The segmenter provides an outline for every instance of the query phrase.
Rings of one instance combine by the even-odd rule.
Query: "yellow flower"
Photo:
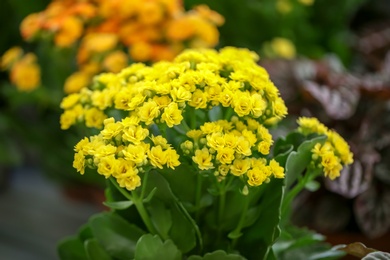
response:
[[[82,44],[89,52],[100,53],[105,52],[111,50],[116,47],[116,46],[118,42],[118,37],[116,34],[108,33],[91,33],[86,35],[83,39]]]
[[[200,139],[203,135],[203,132],[200,130],[193,129],[191,130],[186,133],[187,137],[191,138],[195,140],[196,140]]]
[[[141,121],[145,122],[146,125],[149,125],[153,123],[155,118],[157,118],[160,114],[159,106],[158,105],[155,101],[151,100],[144,103],[143,104],[139,109],[138,111],[138,115]]]
[[[137,165],[143,165],[145,161],[147,158],[146,153],[147,155],[147,149],[148,147],[140,145],[134,145],[130,144],[123,150],[122,151],[125,158],[125,159],[133,162]]]
[[[138,43],[134,43],[129,49],[129,53],[130,55],[135,61],[140,62],[144,62],[150,60],[152,56],[152,48],[150,44],[145,42],[136,42]]]
[[[91,80],[91,76],[90,75],[83,72],[76,72],[72,74],[66,79],[66,80],[64,84],[64,92],[68,94],[79,92],[82,88],[84,88],[88,86]]]
[[[263,166],[265,167],[255,167],[251,169],[247,172],[248,181],[247,181],[250,186],[258,186],[262,184],[267,178],[267,173],[266,175],[267,169],[267,167]]]
[[[206,148],[201,149],[203,150],[197,150],[196,149],[195,154],[192,158],[193,161],[198,165],[199,169],[203,170],[207,170],[215,168],[214,167],[212,160],[213,158],[208,149]]]
[[[63,98],[62,102],[61,100],[60,108],[65,109],[63,110],[69,109],[78,103],[80,99],[80,94],[78,93],[73,93]]]
[[[313,4],[314,2],[314,0],[298,0],[301,4],[309,6]]]
[[[268,155],[270,151],[271,143],[266,141],[263,141],[259,142],[259,143],[257,147],[258,151],[264,155]]]
[[[284,178],[285,176],[284,172],[284,168],[280,166],[278,162],[276,160],[272,159],[271,160],[269,164],[269,167],[272,173],[275,178]]]
[[[39,65],[36,62],[36,58],[35,54],[29,53],[15,63],[14,64],[11,69],[10,78],[11,82],[21,91],[31,91],[37,88],[40,84],[40,79],[41,73]]]
[[[274,53],[279,57],[290,59],[294,58],[296,54],[296,52],[294,44],[290,40],[285,38],[278,37],[271,40],[271,47]]]
[[[73,166],[77,171],[78,172],[83,175],[85,171],[85,157],[83,152],[81,151],[80,151],[76,153],[75,152],[74,157]]]
[[[64,130],[71,128],[69,127],[76,123],[77,119],[82,116],[83,109],[82,109],[81,105],[79,105],[74,108],[67,110],[60,116],[60,121],[61,129]],[[82,113],[79,113],[80,112]]]
[[[246,159],[235,159],[233,163],[230,168],[232,174],[236,176],[240,176],[246,173],[250,169],[251,165],[251,164],[250,160]]]
[[[163,136],[159,135],[155,136],[153,135],[150,137],[155,146],[160,145],[163,149],[167,149],[170,147],[170,143],[169,145],[167,139],[166,140]]]
[[[60,26],[59,30],[55,35],[54,40],[56,45],[62,47],[69,47],[78,39],[79,39],[83,32],[83,25],[82,21],[78,18],[73,16],[67,16],[63,21],[61,25]]]
[[[169,148],[165,151],[167,160],[166,163],[167,167],[173,169],[178,166],[180,165],[179,156],[176,151],[177,150],[171,149],[173,148]]]
[[[141,143],[148,135],[149,134],[149,130],[139,125],[138,126],[134,125],[130,125],[130,126],[124,128],[123,130],[123,134],[122,136],[123,140],[128,141],[132,143],[137,145]]]
[[[207,144],[209,147],[215,150],[217,150],[224,147],[225,143],[225,141],[224,137],[221,132],[215,132],[211,134],[206,136]]]
[[[160,145],[159,145],[151,148],[148,152],[148,157],[150,162],[153,166],[158,168],[163,169],[163,165],[167,163],[167,153],[165,153]]]
[[[207,107],[208,97],[207,99],[207,94],[202,91],[198,89],[196,89],[194,93],[192,95],[191,100],[188,104],[191,106],[196,108],[197,109],[203,109]]]
[[[119,122],[115,122],[114,118],[110,117],[112,118],[105,119],[104,122],[104,128],[101,132],[101,134],[103,138],[108,140],[113,138],[122,133],[123,127],[124,126],[120,123]]]
[[[114,51],[106,56],[103,61],[103,66],[105,70],[110,72],[117,73],[127,66],[128,62],[128,58],[126,54],[124,52],[120,51]]]
[[[250,93],[237,91],[235,94],[236,96],[234,100],[233,99],[234,107],[234,111],[236,112],[238,116],[242,117],[247,115],[251,112],[252,108],[251,99],[249,94]]]
[[[135,189],[141,185],[141,178],[136,174],[128,176],[118,176],[116,179],[120,187],[125,188],[130,191],[134,190]]]
[[[164,111],[161,117],[162,121],[166,123],[168,127],[172,127],[175,125],[179,125],[183,119],[182,113],[181,110],[179,110],[177,103],[170,103],[166,108],[165,106]]]
[[[223,147],[219,149],[218,148],[216,158],[220,163],[225,164],[231,164],[231,163],[235,158],[235,154],[234,156],[235,150],[229,147]]]
[[[13,64],[21,58],[23,54],[23,52],[22,48],[17,46],[18,47],[13,47],[6,51],[1,58],[1,69],[3,69],[3,70],[11,68]]]
[[[94,107],[91,108],[86,110],[85,109],[84,115],[85,123],[87,127],[101,128],[103,124],[103,121],[108,117],[102,111]]]
[[[252,95],[251,95],[250,99],[251,105],[251,111],[252,115],[256,118],[260,117],[263,113],[267,106],[267,104],[266,102],[260,94],[256,93]]]
[[[97,172],[102,175],[106,177],[104,178],[108,178],[114,173],[116,166],[116,160],[114,155],[109,155],[111,156],[107,156],[100,158],[99,162],[97,165]]]
[[[245,138],[241,137],[239,137],[237,141],[237,143],[235,147],[235,151],[240,154],[247,156],[250,156],[252,153],[251,149],[251,145],[249,141]]]

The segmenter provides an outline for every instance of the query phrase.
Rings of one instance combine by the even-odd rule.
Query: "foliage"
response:
[[[74,166],[81,174],[91,169],[107,179],[105,204],[111,211],[93,216],[77,236],[66,239],[59,244],[59,253],[62,259],[79,255],[89,260],[93,247],[108,259],[154,259],[158,254],[170,259],[273,259],[277,256],[306,253],[316,260],[321,255],[329,258],[340,256],[341,252],[333,252],[318,236],[289,227],[292,199],[306,187],[310,186],[322,172],[331,179],[337,178],[342,168],[353,161],[348,144],[335,132],[313,118],[299,118],[297,129],[275,141],[275,145],[272,150],[273,138],[270,131],[286,114],[284,103],[277,89],[269,79],[266,71],[256,63],[258,55],[246,49],[227,47],[218,51],[210,49],[185,50],[171,62],[157,62],[150,66],[143,64],[134,64],[116,74],[106,73],[98,75],[91,86],[64,98],[60,106],[64,109],[61,119],[62,128],[69,128],[80,123],[98,129],[96,134],[81,139],[75,147]],[[292,237],[303,237],[296,244],[290,241],[291,246],[283,247],[284,241],[278,244],[277,240],[281,233],[283,239],[288,240]],[[93,109],[96,113],[91,122],[86,111]]]

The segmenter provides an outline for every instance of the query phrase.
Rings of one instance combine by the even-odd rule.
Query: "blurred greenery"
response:
[[[347,43],[352,40],[351,36],[350,27],[351,20],[357,11],[368,0],[347,0],[343,1],[335,0],[315,0],[313,5],[303,5],[296,0],[282,1],[291,3],[291,11],[283,14],[277,10],[277,0],[244,0],[240,1],[232,0],[226,0],[222,1],[214,0],[209,1],[203,0],[185,0],[186,8],[190,8],[195,5],[202,4],[206,4],[213,10],[217,11],[225,17],[225,23],[220,29],[220,45],[225,46],[229,45],[233,46],[249,48],[260,53],[263,42],[269,41],[275,37],[281,37],[289,39],[294,43],[298,53],[309,58],[321,58],[325,53],[332,52],[338,55],[344,62],[348,62],[351,57],[351,50]]]

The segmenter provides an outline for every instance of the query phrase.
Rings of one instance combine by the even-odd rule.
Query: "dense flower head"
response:
[[[218,51],[211,49],[186,49],[171,62],[165,61],[157,62],[150,66],[140,63],[134,64],[117,73],[104,73],[95,77],[92,85],[64,98],[60,106],[65,110],[61,117],[61,128],[66,129],[77,122],[87,122],[87,110],[92,114],[89,125],[96,125],[101,122],[101,132],[89,142],[81,141],[90,146],[94,142],[93,149],[76,149],[77,159],[75,166],[82,173],[85,166],[100,165],[104,156],[104,166],[98,166],[98,172],[103,175],[116,177],[115,167],[107,163],[115,163],[120,158],[131,161],[134,167],[133,172],[141,172],[144,167],[161,168],[174,168],[181,164],[181,160],[193,161],[200,171],[212,171],[221,177],[231,174],[239,177],[252,186],[257,186],[268,180],[272,176],[279,178],[284,176],[283,168],[279,166],[276,161],[266,159],[273,141],[267,128],[280,120],[287,114],[287,110],[277,88],[271,82],[267,72],[256,63],[258,59],[257,55],[249,50],[230,47],[226,47]],[[176,147],[168,143],[165,134],[168,129],[186,138]],[[109,153],[102,153],[96,150],[96,143],[101,147],[114,146],[118,150],[108,149]],[[87,151],[83,156],[79,155],[80,151]],[[143,149],[132,149],[133,145]],[[91,157],[90,164],[84,163]]]
[[[340,176],[340,172],[344,165],[348,165],[353,163],[353,155],[350,150],[348,143],[336,132],[327,128],[327,127],[318,121],[318,119],[314,118],[301,117],[298,120],[299,127],[298,130],[305,135],[314,134],[326,135],[328,140],[323,144],[317,143],[312,150],[313,157],[313,163],[321,168],[323,168],[325,176],[329,177],[332,180]]]
[[[172,60],[179,52],[188,47],[213,47],[218,43],[219,37],[218,27],[224,23],[224,18],[219,14],[211,10],[205,5],[197,6],[187,12],[181,1],[173,0],[150,0],[146,1],[134,0],[53,0],[44,11],[28,15],[22,22],[20,28],[23,38],[29,41],[39,39],[52,39],[55,46],[63,48],[76,47],[78,71],[67,82],[65,89],[66,93],[74,93],[79,91],[83,86],[80,81],[89,78],[100,72],[110,72],[117,73],[132,61],[141,62],[153,62],[161,60]]]

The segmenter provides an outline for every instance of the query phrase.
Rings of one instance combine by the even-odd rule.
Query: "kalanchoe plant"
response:
[[[157,259],[162,256],[167,259],[272,259],[283,253],[283,246],[275,244],[282,228],[287,227],[291,201],[304,188],[323,172],[331,179],[337,178],[342,168],[353,161],[348,145],[341,137],[314,118],[302,118],[298,120],[299,127],[283,138],[277,140],[273,148],[274,138],[269,130],[288,114],[286,107],[265,69],[257,65],[258,55],[245,49],[226,47],[219,51],[208,49],[184,51],[171,62],[158,62],[150,66],[134,64],[117,74],[107,73],[96,76],[92,85],[64,98],[61,107],[65,110],[61,118],[62,129],[67,129],[78,122],[99,129],[95,135],[85,137],[76,145],[73,165],[82,175],[87,171],[95,171],[107,179],[106,204],[111,210],[92,217],[78,235],[62,240],[57,251],[62,259]],[[283,229],[284,240],[298,233]],[[320,241],[306,232],[301,232],[299,237],[312,236],[305,241]],[[335,257],[340,253],[332,252],[327,255]],[[329,251],[329,247],[320,247],[322,251]]]

